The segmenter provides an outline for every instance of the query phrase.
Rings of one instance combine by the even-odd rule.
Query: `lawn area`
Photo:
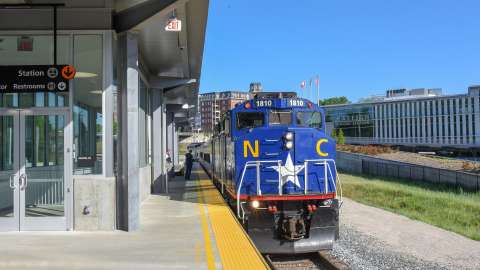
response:
[[[451,188],[444,186],[436,186],[424,183],[418,184],[401,180],[346,174],[340,174],[344,196],[361,203],[380,208],[412,218],[465,236],[475,240],[480,240],[480,193],[474,193],[464,192],[459,189]]]

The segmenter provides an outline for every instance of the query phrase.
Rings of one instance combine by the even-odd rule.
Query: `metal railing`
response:
[[[243,220],[245,216],[245,211],[242,205],[246,202],[241,202],[240,195],[241,197],[241,190],[243,186],[246,172],[248,168],[256,167],[256,192],[257,196],[262,196],[261,183],[261,164],[276,164],[278,167],[277,174],[278,172],[278,195],[283,195],[283,183],[281,170],[282,162],[281,160],[258,160],[256,161],[247,161],[243,169],[237,191],[237,216]],[[303,169],[298,170],[294,169],[294,178],[302,170],[304,170],[304,194],[308,195],[308,168],[309,164],[313,163],[313,165],[324,166],[324,194],[329,194],[329,174],[333,184],[332,192],[337,190],[337,182],[340,183],[339,180],[335,160],[331,159],[312,159],[310,160],[305,160]],[[341,200],[343,191],[340,184],[340,202]],[[331,164],[333,164],[335,174],[335,178],[332,171]]]

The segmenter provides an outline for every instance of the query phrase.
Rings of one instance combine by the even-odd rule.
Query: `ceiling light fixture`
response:
[[[75,77],[76,78],[88,78],[97,77],[98,75],[94,73],[84,72],[78,72],[77,70]]]

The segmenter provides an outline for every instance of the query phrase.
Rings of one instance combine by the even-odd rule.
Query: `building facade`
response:
[[[382,144],[404,146],[417,146],[437,148],[443,147],[456,148],[471,148],[480,147],[480,86],[470,86],[467,94],[459,95],[442,95],[441,89],[414,89],[410,90],[402,89],[387,91],[387,95],[379,101],[378,96],[375,101],[362,103],[326,106],[327,126],[344,132],[346,143],[355,144]]]
[[[50,78],[57,77],[60,66],[67,65],[76,69],[76,74],[68,83],[66,91],[54,91],[49,84],[38,84],[38,78],[30,81],[35,90],[21,91],[8,85],[6,76],[0,76],[0,231],[73,230],[123,230],[132,231],[140,229],[140,204],[153,192],[167,192],[171,169],[178,165],[178,131],[186,116],[182,107],[196,106],[208,10],[208,0],[147,0],[143,1],[117,0],[66,0],[44,1],[0,0],[0,69],[5,70],[19,68],[33,71],[44,65],[57,73],[47,73]],[[184,22],[181,29],[171,32],[165,26],[173,17]]]
[[[227,91],[223,92],[214,92],[202,94],[199,97],[199,103],[201,119],[201,128],[203,132],[212,132],[214,128],[215,124],[219,122],[223,114],[225,114],[229,110],[233,108],[238,104],[250,99],[250,93],[238,91]]]

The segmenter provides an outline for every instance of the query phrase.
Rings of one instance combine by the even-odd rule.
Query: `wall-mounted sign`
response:
[[[73,67],[65,65],[29,65],[27,66],[0,66],[0,93],[17,93],[50,91],[63,92],[69,91],[69,80],[73,78],[75,74],[75,70]]]
[[[177,18],[173,18],[168,20],[166,25],[165,27],[165,31],[181,32],[182,25],[181,20],[175,19]]]
[[[25,36],[21,36],[23,37],[18,37],[17,42],[17,51],[33,51],[33,38]]]

